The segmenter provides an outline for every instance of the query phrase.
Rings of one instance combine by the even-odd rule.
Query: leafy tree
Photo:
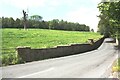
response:
[[[21,28],[23,24],[22,23],[22,19],[21,21],[18,17],[15,21],[15,25],[13,25],[17,28]]]
[[[49,23],[47,21],[43,21],[41,22],[40,23],[40,28],[45,29],[49,29]]]
[[[94,32],[94,29],[91,29],[91,32]]]
[[[2,28],[2,18],[0,18],[0,28]]]
[[[38,15],[33,15],[29,17],[31,18],[29,19],[36,21],[42,21],[42,17]]]
[[[11,16],[10,18],[4,17],[6,18],[2,17],[2,23],[3,29],[5,27],[10,28],[14,28],[14,22],[15,22],[13,18]]]
[[[26,25],[29,25],[29,28],[33,28],[46,29],[62,30],[75,31],[89,31],[89,26],[84,25],[86,24],[81,24],[77,23],[69,22],[62,20],[54,19],[50,21],[45,21],[41,19],[43,18],[37,15],[33,15],[33,17],[32,15],[28,21],[27,19],[28,24]],[[0,18],[2,19],[2,22],[3,28],[23,28],[24,24],[22,23],[24,23],[24,19],[22,17],[21,19],[17,18],[16,19],[15,21],[12,17],[8,18],[8,17],[3,18],[5,17]]]
[[[58,29],[57,26],[58,28],[59,20],[57,19],[53,19],[53,20],[49,22],[49,29]]]
[[[101,2],[98,6],[100,12],[101,12],[100,16],[99,16],[101,20],[100,21],[98,25],[99,29],[99,31],[108,35],[115,37],[117,37],[117,38],[119,42],[119,47],[120,45],[120,14],[119,16],[120,12],[120,1],[116,2]]]

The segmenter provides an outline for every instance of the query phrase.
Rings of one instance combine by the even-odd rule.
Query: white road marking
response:
[[[38,72],[31,74],[30,74],[23,76],[17,78],[25,78],[30,76],[39,74],[47,72],[55,69],[56,68],[51,67],[53,68],[50,68],[46,70]]]

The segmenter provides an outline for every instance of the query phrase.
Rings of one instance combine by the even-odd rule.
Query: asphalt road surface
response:
[[[111,65],[113,62],[118,56],[118,51],[114,49],[114,44],[116,43],[108,43],[105,41],[109,41],[113,39],[108,38],[106,39],[105,39],[102,45],[96,50],[88,52],[81,54],[74,55],[70,56],[63,57],[51,59],[41,61],[37,61],[24,64],[14,65],[12,66],[2,67],[2,78],[105,78],[109,76],[108,70]]]

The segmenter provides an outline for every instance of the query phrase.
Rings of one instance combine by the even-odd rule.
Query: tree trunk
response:
[[[24,30],[26,30],[27,24],[26,26],[26,21],[24,21]]]
[[[24,23],[24,30],[26,30],[27,26],[27,15],[25,11],[23,9],[23,13]]]

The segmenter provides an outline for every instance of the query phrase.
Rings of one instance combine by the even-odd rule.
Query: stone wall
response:
[[[40,49],[32,49],[29,47],[19,47],[18,46],[17,51],[19,55],[24,61],[29,62],[38,60],[42,60],[52,58],[61,57],[71,55],[78,54],[94,50],[98,48],[102,43],[104,39],[105,38],[102,38],[100,39],[93,44],[73,44],[66,46],[58,46],[54,48],[50,48]]]

